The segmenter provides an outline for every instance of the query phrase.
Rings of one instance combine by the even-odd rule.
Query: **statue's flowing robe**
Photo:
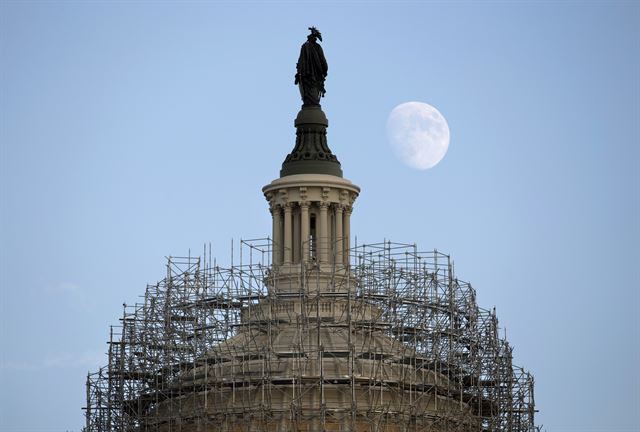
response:
[[[328,67],[322,48],[317,42],[307,41],[302,45],[297,65],[296,83],[300,85],[301,93],[304,103],[308,105],[318,105],[321,97],[325,94],[324,81],[327,75]]]

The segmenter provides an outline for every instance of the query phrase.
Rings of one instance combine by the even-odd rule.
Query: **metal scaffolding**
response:
[[[449,256],[436,251],[419,252],[416,246],[389,242],[356,246],[349,250],[349,264],[340,268],[334,263],[329,271],[311,262],[301,264],[293,277],[278,266],[272,266],[270,239],[242,241],[238,252],[240,262],[224,268],[211,261],[211,252],[206,250],[202,257],[167,258],[165,279],[147,287],[138,304],[125,305],[120,323],[110,328],[107,365],[87,376],[86,432],[129,431],[151,432],[232,431],[535,431],[533,375],[512,364],[512,347],[500,334],[495,310],[479,309],[472,285],[456,279]],[[319,289],[321,278],[329,278],[331,289]],[[290,284],[296,289],[284,289],[283,284]]]

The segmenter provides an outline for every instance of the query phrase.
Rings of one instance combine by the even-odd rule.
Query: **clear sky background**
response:
[[[359,243],[390,239],[452,254],[459,278],[473,282],[481,307],[494,307],[515,349],[515,361],[536,375],[537,421],[551,431],[637,431],[640,427],[640,249],[640,7],[638,2],[405,2],[300,4],[292,2],[7,2],[0,2],[0,224],[1,306],[0,431],[79,431],[83,424],[86,373],[104,364],[109,324],[117,323],[123,302],[134,303],[146,285],[164,277],[164,256],[196,253],[209,241],[220,263],[229,262],[231,239],[269,236],[271,218],[260,188],[278,176],[281,163],[294,144],[293,120],[301,103],[293,79],[300,46],[312,24],[322,30],[329,71],[324,108],[330,121],[329,144],[342,163],[345,176],[363,188],[351,222]],[[417,171],[400,164],[386,142],[385,121],[393,106],[406,101],[422,101],[437,107],[450,123],[451,143],[444,161],[429,171]]]

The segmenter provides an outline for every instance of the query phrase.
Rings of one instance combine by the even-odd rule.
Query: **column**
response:
[[[280,265],[280,260],[282,247],[281,230],[281,214],[280,205],[274,204],[271,209],[272,217],[272,265]]]
[[[349,266],[349,260],[350,238],[350,217],[352,212],[352,208],[348,205],[345,209],[343,216],[343,240],[345,253],[344,256],[344,262],[345,266]]]
[[[305,201],[300,202],[301,216],[301,230],[300,228],[301,236],[301,261],[304,262],[308,261],[310,253],[309,250],[309,232],[310,228],[309,213],[309,203]]]
[[[290,203],[286,203],[284,206],[284,264],[290,264],[292,261],[292,211]]]
[[[293,236],[292,255],[293,263],[299,263],[301,259],[301,233],[300,208],[294,208],[292,212],[293,222]]]
[[[319,218],[316,223],[318,224],[318,255],[320,263],[327,263],[328,261],[328,217],[328,203],[324,202],[319,202],[320,211]]]
[[[343,206],[339,204],[335,206],[335,237],[336,241],[335,246],[335,263],[339,266],[343,264],[343,243],[344,245],[343,236]]]

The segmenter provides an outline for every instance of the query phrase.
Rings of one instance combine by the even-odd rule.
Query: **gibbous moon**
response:
[[[443,159],[448,149],[450,138],[450,132],[446,120],[438,110],[432,106],[422,102],[406,102],[395,107],[391,112],[387,121],[387,134],[389,142],[397,157],[405,164],[416,169],[425,170],[433,167]]]

